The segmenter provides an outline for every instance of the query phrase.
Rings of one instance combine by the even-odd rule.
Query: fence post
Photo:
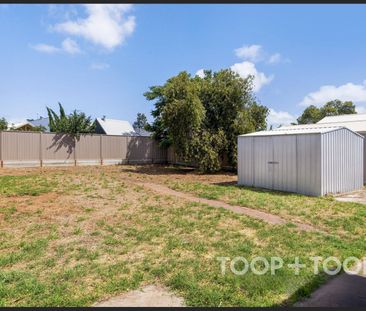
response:
[[[43,167],[43,156],[42,152],[43,154],[42,149],[42,132],[40,132],[40,136],[39,147],[39,155],[40,163],[40,167]]]
[[[3,131],[0,131],[0,165],[2,169],[3,167]]]
[[[74,143],[74,166],[78,165],[77,164],[77,140],[75,135],[73,135]]]
[[[154,159],[156,151],[155,146],[151,140],[150,139],[151,153],[152,151],[151,155],[152,155],[151,163],[154,164]],[[147,141],[146,138],[145,141]]]
[[[100,135],[100,165],[103,165],[103,143],[102,145],[103,139],[103,135]]]
[[[126,164],[129,164],[129,155],[130,155],[128,151],[129,145],[129,136],[126,136]]]

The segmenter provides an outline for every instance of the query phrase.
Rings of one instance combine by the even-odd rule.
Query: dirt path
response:
[[[186,200],[209,205],[213,207],[222,208],[238,213],[246,215],[250,217],[265,221],[270,224],[284,224],[288,223],[286,220],[276,215],[256,210],[251,208],[235,205],[231,205],[221,201],[202,198],[196,197],[190,194],[176,191],[164,185],[146,182],[136,182],[136,184],[150,189],[165,195],[169,195],[178,197]],[[300,229],[306,231],[321,231],[310,225],[305,224],[301,223],[297,223],[291,222],[294,224]]]

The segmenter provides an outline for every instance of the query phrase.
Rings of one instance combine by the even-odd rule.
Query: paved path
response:
[[[276,215],[275,215],[250,208],[236,205],[232,205],[221,201],[202,198],[197,197],[190,194],[176,191],[164,185],[147,182],[135,182],[139,185],[160,193],[165,195],[169,195],[174,196],[190,201],[206,204],[213,207],[222,208],[238,213],[246,215],[254,218],[259,219],[271,224],[284,224],[288,223],[286,220]],[[306,224],[291,222],[294,224],[300,229],[306,231],[321,231],[311,226]]]
[[[342,194],[335,196],[335,200],[339,201],[348,202],[355,202],[359,203],[366,204],[366,193],[365,189],[360,189],[362,190],[358,190],[347,193]]]
[[[352,275],[345,273],[335,277],[315,291],[311,295],[309,298],[301,302],[296,303],[295,306],[300,307],[366,307],[366,260],[363,263],[363,271],[358,275]]]
[[[183,299],[172,294],[165,288],[161,286],[153,285],[148,285],[141,289],[128,292],[122,295],[110,298],[110,299],[100,302],[94,305],[96,307],[184,307],[185,305]]]

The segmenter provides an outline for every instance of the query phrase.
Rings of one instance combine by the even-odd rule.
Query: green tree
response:
[[[322,117],[321,110],[317,107],[313,105],[311,105],[305,109],[300,117],[298,118],[297,119],[298,124],[312,124],[317,122],[322,119]]]
[[[321,109],[321,112],[324,117],[326,116],[330,116],[348,114],[352,114],[356,113],[355,106],[352,101],[347,101],[343,102],[337,99],[335,100],[327,102]]]
[[[136,121],[133,124],[133,128],[136,129],[145,129],[147,125],[148,124],[146,115],[143,113],[137,113]]]
[[[79,112],[75,110],[67,116],[65,112],[63,106],[59,102],[59,115],[52,110],[51,108],[47,107],[49,122],[50,132],[67,133],[72,134],[91,133],[95,133],[95,124],[90,116],[87,117],[84,112]]]
[[[199,85],[192,80],[189,74],[185,72],[183,72],[168,80],[164,88],[163,95],[165,97],[166,103],[161,112],[161,120],[168,132],[169,139],[180,157],[186,161],[192,160],[191,153],[192,143],[199,133],[201,129],[203,120],[205,115],[205,110],[199,98]]]
[[[0,131],[7,130],[8,126],[8,124],[7,120],[3,117],[1,118],[0,119]]]
[[[297,120],[298,124],[311,124],[316,123],[322,119],[327,116],[331,116],[347,114],[356,114],[355,106],[352,101],[347,101],[343,102],[337,99],[332,101],[327,102],[324,106],[319,108],[313,105],[310,106],[305,109],[302,114]]]
[[[216,72],[206,71],[203,78],[197,76],[192,77],[186,72],[182,72],[168,80],[164,85],[150,87],[150,91],[144,94],[148,100],[155,100],[155,109],[151,112],[155,122],[148,126],[148,130],[153,132],[153,136],[164,146],[173,145],[178,155],[189,161],[195,162],[202,171],[214,171],[220,168],[223,158],[227,157],[231,165],[236,165],[237,135],[267,128],[266,127],[266,118],[268,114],[268,109],[258,103],[253,95],[252,88],[253,77],[242,79],[239,75],[227,69]]]

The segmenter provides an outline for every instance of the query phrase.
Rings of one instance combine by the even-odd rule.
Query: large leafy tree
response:
[[[49,119],[50,132],[67,133],[71,134],[94,133],[95,131],[95,124],[90,116],[86,116],[85,113],[75,110],[68,115],[65,112],[63,106],[59,102],[59,115],[53,110],[47,106],[47,110]]]
[[[164,85],[150,87],[150,91],[144,94],[148,100],[155,100],[155,108],[152,112],[155,121],[147,128],[153,132],[153,136],[164,146],[172,145],[179,156],[188,161],[195,162],[202,171],[217,171],[220,167],[225,156],[231,165],[236,165],[236,157],[237,135],[266,128],[266,118],[268,114],[268,109],[257,102],[252,91],[252,77],[243,79],[231,70],[227,69],[216,72],[206,71],[203,78],[197,76],[192,77],[186,72],[182,72],[168,80]]]
[[[327,116],[331,116],[347,114],[352,114],[356,113],[355,106],[352,101],[347,101],[343,102],[337,99],[328,102],[323,106],[319,108],[313,105],[311,105],[304,110],[302,114],[297,120],[299,124],[309,124],[316,123],[322,119]]]
[[[189,74],[184,71],[177,76],[169,79],[164,87],[163,95],[166,100],[166,104],[163,108],[161,115],[161,122],[166,127],[168,139],[175,148],[176,152],[185,160],[189,161],[192,160],[191,154],[192,144],[201,129],[205,114],[204,108],[199,98],[199,85],[192,80]]]
[[[3,117],[1,118],[0,119],[0,131],[5,130],[7,130],[8,126],[8,124],[7,120]]]

